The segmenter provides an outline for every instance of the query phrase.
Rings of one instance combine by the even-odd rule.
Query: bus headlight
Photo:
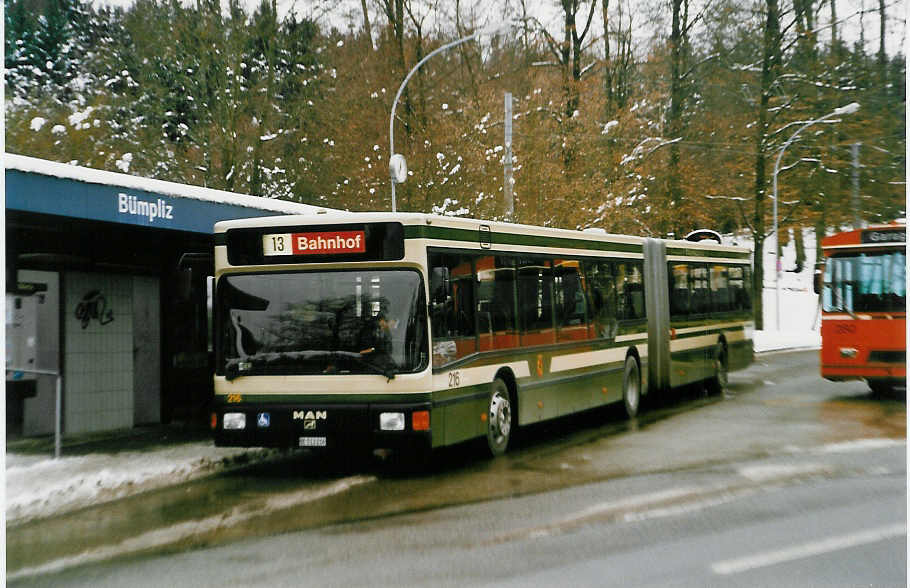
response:
[[[840,353],[841,357],[846,358],[855,358],[859,351],[855,348],[840,348]]]
[[[380,413],[380,429],[384,431],[403,431],[405,427],[405,417],[404,413],[398,412],[387,412],[385,413]]]
[[[243,430],[246,426],[246,413],[241,413],[233,412],[231,413],[225,413],[223,417],[223,429],[228,430]]]

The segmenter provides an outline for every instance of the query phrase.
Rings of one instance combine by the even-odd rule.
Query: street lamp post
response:
[[[389,126],[390,153],[390,176],[392,204],[392,213],[397,211],[395,184],[403,182],[406,175],[406,167],[403,156],[394,153],[394,125],[395,111],[401,95],[407,83],[416,72],[423,65],[431,58],[439,53],[469,41],[474,40],[483,34],[493,34],[503,27],[496,27],[489,30],[480,30],[470,35],[441,46],[431,52],[418,62],[409,72],[401,84],[395,96],[391,110]]]
[[[831,112],[825,116],[803,123],[789,138],[780,149],[776,159],[772,178],[773,200],[773,226],[775,254],[776,280],[776,303],[775,307],[776,321],[776,330],[780,332],[780,287],[782,271],[780,256],[778,225],[778,176],[781,159],[786,149],[795,139],[800,132],[811,125],[824,121],[832,117],[855,113],[860,107],[859,103],[853,102]]]

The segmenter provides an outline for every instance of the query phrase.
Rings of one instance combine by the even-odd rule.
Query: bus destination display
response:
[[[364,253],[366,249],[366,240],[364,230],[357,231],[335,231],[321,232],[266,234],[262,236],[263,256],[322,255],[332,255],[356,253]]]

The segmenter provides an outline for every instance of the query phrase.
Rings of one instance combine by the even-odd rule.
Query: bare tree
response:
[[[559,0],[562,9],[563,41],[557,41],[544,27],[540,27],[550,51],[556,59],[560,69],[564,96],[563,111],[561,116],[563,161],[566,168],[570,168],[575,156],[574,151],[571,146],[571,121],[578,111],[580,103],[579,84],[585,70],[582,65],[583,43],[589,32],[597,5],[596,0],[592,0],[583,28],[579,33],[577,19],[582,6],[581,0]]]
[[[363,17],[363,23],[364,33],[368,41],[370,48],[375,51],[375,46],[373,42],[372,33],[367,2],[367,0],[361,0],[361,6]]]
[[[612,119],[617,110],[624,109],[630,93],[631,73],[633,63],[632,42],[632,18],[630,12],[627,22],[624,22],[623,0],[618,0],[616,4],[616,21],[612,27],[609,14],[610,10],[610,0],[602,0],[602,16],[603,20],[605,115],[607,120]],[[615,44],[615,50],[611,50],[611,38]]]
[[[879,79],[879,83],[884,87],[887,83],[887,59],[885,51],[886,27],[886,23],[885,0],[879,0],[880,26],[879,50],[877,56],[877,60]]]
[[[683,117],[689,95],[685,86],[687,79],[694,71],[691,61],[690,34],[696,23],[702,19],[711,2],[707,2],[702,11],[690,19],[689,10],[689,0],[671,0],[672,17],[671,34],[669,39],[670,61],[670,102],[667,123],[667,134],[675,142],[670,145],[667,182],[668,209],[679,212],[683,207],[684,196],[681,184],[680,157],[680,140],[684,133],[684,124]],[[679,233],[681,214],[670,214],[674,221],[670,229]]]
[[[670,99],[667,126],[668,134],[673,140],[682,137],[683,92],[682,81],[684,62],[684,46],[687,42],[688,26],[688,0],[671,0],[672,14],[672,28],[669,41],[671,74]],[[673,211],[680,209],[683,197],[680,181],[680,150],[678,141],[670,145],[667,194],[668,198],[667,208]],[[671,214],[670,218],[678,218],[677,214]],[[677,226],[671,227],[676,232]]]
[[[773,84],[779,75],[782,60],[781,55],[781,32],[778,0],[764,0],[765,8],[765,23],[763,29],[762,53],[758,118],[756,126],[756,146],[754,200],[754,209],[752,221],[752,229],[754,240],[753,287],[754,297],[753,309],[757,329],[763,329],[763,310],[762,297],[764,277],[762,253],[765,239],[765,203],[767,194],[766,169],[766,151],[768,147],[770,120],[769,111]]]
[[[405,56],[405,0],[378,0],[387,18],[391,35],[391,39],[395,45],[397,66],[400,72],[400,79],[404,79],[409,70]],[[410,118],[413,112],[413,107],[408,90],[406,87],[402,95],[403,109],[405,114],[404,121],[405,135],[409,136],[411,131]]]

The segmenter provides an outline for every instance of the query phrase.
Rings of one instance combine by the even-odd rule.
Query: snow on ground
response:
[[[6,452],[6,517],[8,522],[15,524],[74,510],[93,504],[116,499],[148,490],[169,486],[256,461],[263,461],[275,456],[276,452],[267,450],[238,448],[216,448],[209,442],[190,442],[158,447],[149,450],[112,453],[100,453],[55,459],[50,456],[25,455]]]
[[[796,246],[793,230],[781,231],[782,252],[780,258],[782,272],[780,283],[780,317],[778,330],[777,306],[778,293],[776,269],[775,242],[773,236],[765,240],[762,255],[764,278],[763,298],[764,320],[764,330],[754,332],[754,351],[759,352],[798,348],[821,348],[819,296],[814,292],[815,245],[816,239],[813,229],[803,229],[806,259],[801,270],[796,272]],[[753,248],[753,243],[750,238],[735,236],[728,239],[724,243]]]
[[[235,507],[228,511],[200,519],[186,521],[144,532],[116,543],[88,549],[75,555],[52,560],[34,567],[22,568],[7,574],[6,581],[12,582],[25,578],[62,571],[70,567],[95,563],[130,554],[135,554],[174,545],[181,541],[204,535],[220,529],[228,529],[258,517],[343,493],[355,486],[376,481],[376,477],[360,475],[323,482],[315,488],[308,487],[298,490],[271,495],[265,502],[254,509]]]
[[[756,353],[784,350],[799,349],[819,349],[821,346],[821,337],[818,332],[806,331],[783,331],[779,332],[771,330],[754,331],[753,348]]]

